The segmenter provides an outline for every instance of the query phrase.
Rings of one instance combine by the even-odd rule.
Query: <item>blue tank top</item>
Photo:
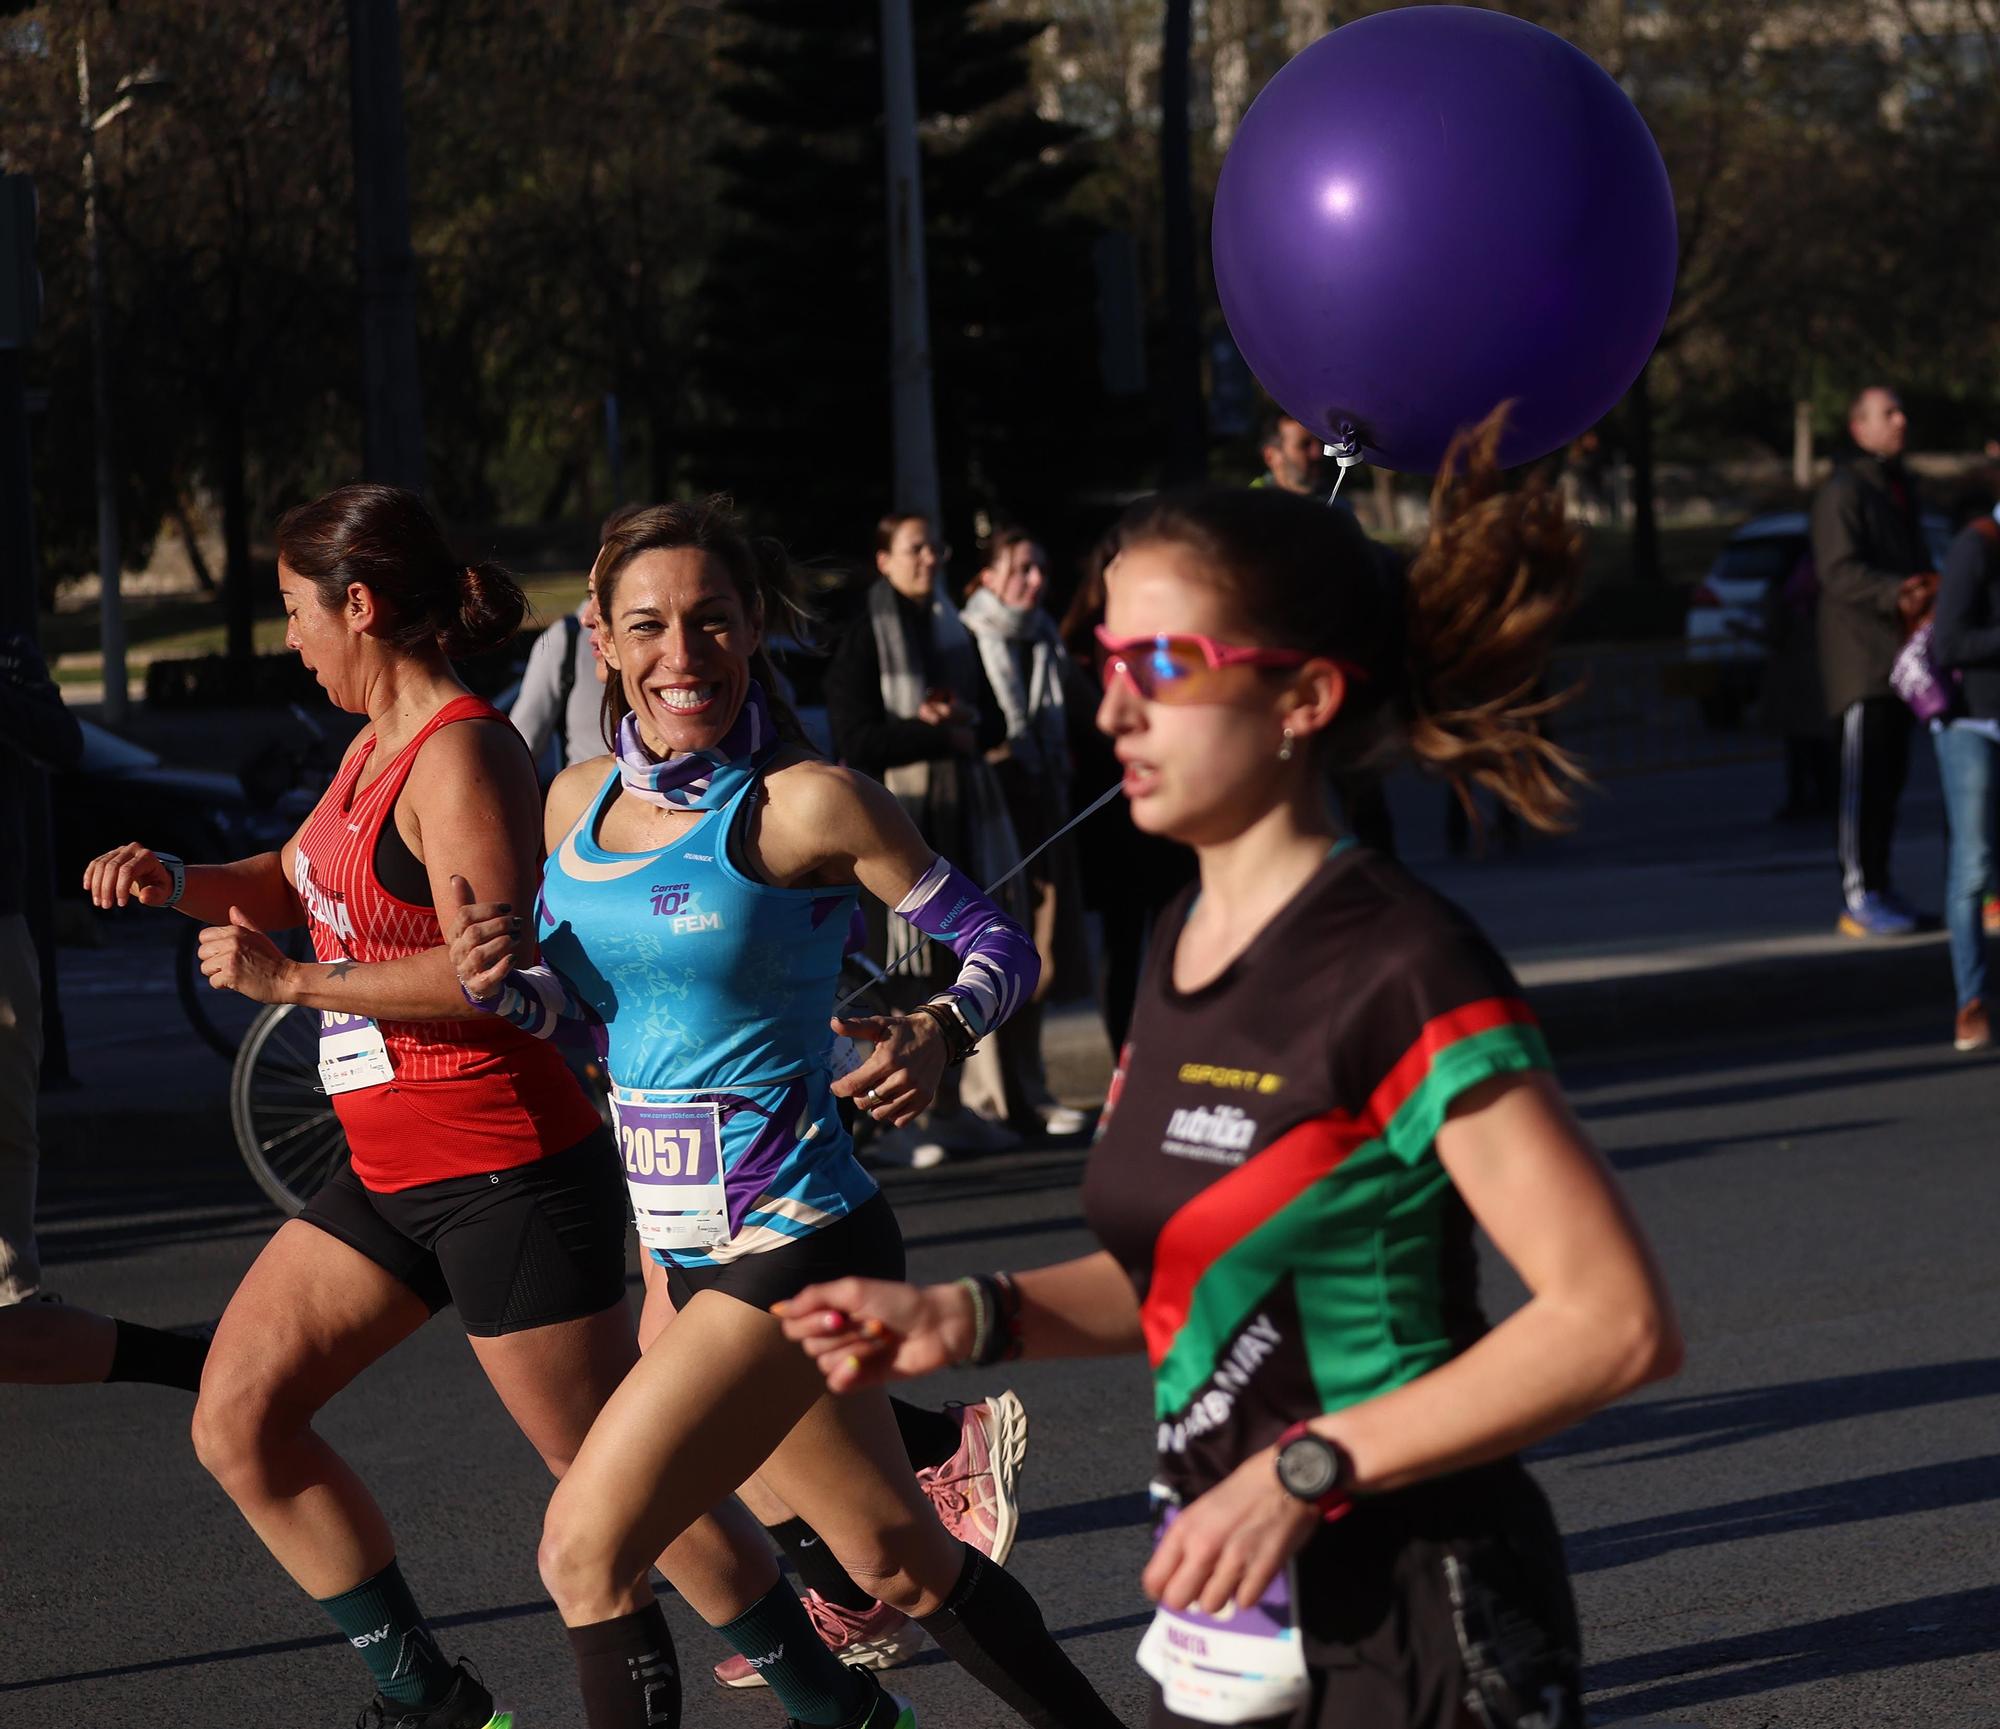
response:
[[[675,842],[644,853],[610,853],[596,839],[605,812],[621,790],[616,768],[545,866],[537,913],[543,957],[605,1022],[610,1078],[622,1092],[718,1102],[721,1107],[722,1165],[731,1237],[708,1253],[676,1249],[671,1258],[688,1265],[716,1264],[782,1245],[841,1218],[877,1191],[857,1159],[829,1089],[830,1015],[856,892],[852,887],[785,889],[757,882],[731,861],[730,843],[759,775]]]

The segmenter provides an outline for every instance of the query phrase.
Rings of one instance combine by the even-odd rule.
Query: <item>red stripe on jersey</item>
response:
[[[1155,1244],[1153,1275],[1140,1317],[1151,1363],[1158,1367],[1187,1318],[1195,1289],[1209,1268],[1245,1237],[1335,1169],[1350,1154],[1373,1137],[1372,1127],[1337,1112],[1295,1126],[1183,1205],[1164,1225]]]
[[[597,1125],[596,1115],[553,1048],[492,1017],[456,1021],[378,1021],[396,1077],[389,1084],[335,1097],[358,1176],[371,1188],[388,1192],[453,1176],[511,1168],[574,1144]],[[372,963],[406,958],[443,946],[442,929],[434,909],[403,901],[382,887],[372,868],[377,846],[424,744],[443,727],[465,720],[508,724],[504,715],[478,697],[464,696],[446,703],[365,788],[357,784],[376,751],[372,735],[354,751],[308,819],[296,846],[296,884],[318,960]]]
[[[1370,1096],[1367,1117],[1374,1132],[1382,1132],[1427,1077],[1439,1053],[1459,1041],[1507,1025],[1536,1026],[1535,1016],[1524,998],[1493,998],[1477,1000],[1433,1018],[1424,1028]]]
[[[1533,1024],[1532,1012],[1521,998],[1492,998],[1461,1006],[1430,1021],[1372,1094],[1366,1114],[1358,1119],[1336,1112],[1296,1126],[1185,1203],[1163,1226],[1155,1243],[1154,1271],[1140,1317],[1150,1359],[1157,1368],[1187,1319],[1196,1287],[1212,1265],[1243,1239],[1326,1176],[1359,1147],[1380,1136],[1402,1106],[1424,1082],[1439,1052],[1460,1040],[1508,1024]]]

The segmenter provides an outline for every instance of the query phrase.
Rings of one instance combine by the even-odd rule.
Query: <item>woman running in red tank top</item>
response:
[[[210,1350],[193,1428],[197,1452],[289,1575],[324,1607],[373,1672],[379,1695],[363,1718],[394,1729],[507,1729],[482,1681],[442,1655],[401,1577],[387,1520],[355,1472],[311,1426],[320,1406],[447,1304],[456,1304],[476,1357],[513,1418],[559,1478],[638,1353],[625,1291],[627,1210],[621,1166],[592,1106],[549,1045],[468,1008],[441,937],[437,912],[479,899],[531,907],[539,874],[540,797],[524,743],[494,708],[466,692],[449,659],[505,642],[527,610],[519,585],[499,566],[459,564],[422,500],[397,488],[346,486],[284,517],[277,532],[288,641],[339,707],[369,717],[325,796],[282,851],[228,864],[190,865],[132,842],[92,862],[84,883],[98,906],[169,905],[203,921],[202,968],[213,986],[320,1014],[320,1073],[348,1136],[351,1160],[266,1246],[227,1307]],[[669,1578],[699,1614],[724,1631],[784,1586],[755,1526],[735,1509],[701,1519],[674,1546]],[[671,1635],[643,1581],[619,1621],[645,1647],[604,1654],[666,1676],[647,1696],[680,1722]],[[809,1681],[842,1673],[815,1639],[784,1658]],[[264,933],[309,924],[316,959],[289,961]]]

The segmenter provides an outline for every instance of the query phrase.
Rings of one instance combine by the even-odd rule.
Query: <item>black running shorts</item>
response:
[[[1250,1729],[1582,1729],[1580,1638],[1560,1538],[1547,1502],[1519,1462],[1506,1461],[1396,1493],[1359,1500],[1352,1512],[1317,1535],[1298,1559],[1300,1624],[1313,1695],[1297,1713]],[[1203,1729],[1164,1707],[1155,1687],[1149,1729]]]
[[[762,1309],[796,1294],[809,1285],[847,1276],[899,1281],[905,1277],[905,1253],[899,1227],[886,1197],[879,1191],[839,1220],[781,1247],[751,1254],[726,1264],[685,1267],[669,1259],[667,1266],[669,1289],[678,1310],[699,1291],[715,1289]]]
[[[498,1172],[463,1176],[389,1193],[368,1191],[346,1163],[310,1201],[299,1217],[352,1247],[406,1285],[435,1312],[455,1303],[467,1334],[500,1336],[596,1314],[625,1298],[627,1208],[624,1178],[609,1131],[602,1129],[562,1152]]]

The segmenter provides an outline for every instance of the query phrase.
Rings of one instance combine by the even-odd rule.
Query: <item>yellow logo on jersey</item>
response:
[[[1181,1084],[1210,1087],[1222,1090],[1254,1092],[1269,1096],[1281,1090],[1284,1083],[1282,1076],[1266,1072],[1198,1063],[1186,1063],[1180,1066],[1177,1077]]]

